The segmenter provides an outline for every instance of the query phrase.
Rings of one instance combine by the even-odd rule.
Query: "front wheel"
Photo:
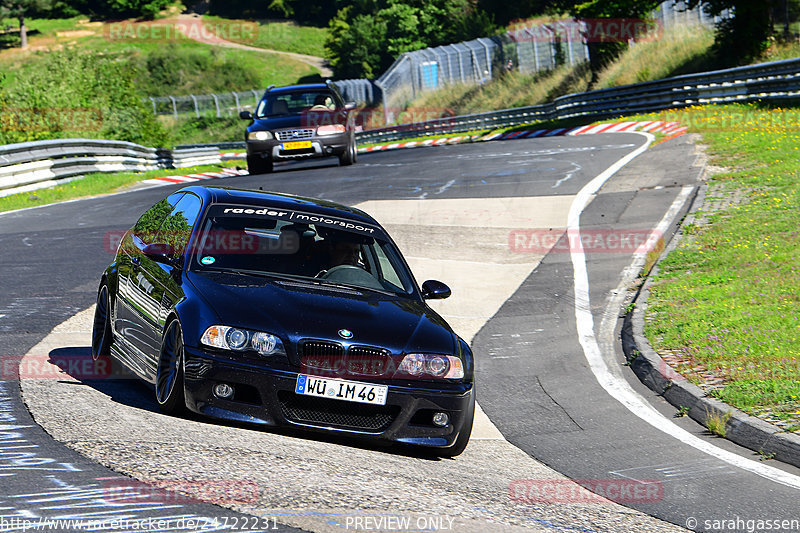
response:
[[[91,352],[93,360],[97,360],[101,356],[105,356],[110,355],[110,350],[113,339],[113,335],[111,321],[111,313],[110,296],[107,284],[103,283],[98,291],[97,299],[93,322],[93,326]]]
[[[249,174],[254,175],[271,173],[273,170],[273,161],[267,158],[263,158],[257,155],[252,156],[248,154],[247,159],[247,165]]]
[[[357,157],[357,149],[355,139],[352,139],[345,150],[344,153],[339,156],[340,166],[348,166],[356,163]]]
[[[184,347],[181,326],[177,319],[168,325],[162,341],[156,376],[156,399],[162,411],[168,414],[179,414],[185,410],[185,403],[183,371],[183,365]]]

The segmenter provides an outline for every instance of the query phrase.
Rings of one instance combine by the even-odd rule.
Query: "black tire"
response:
[[[96,307],[94,315],[93,326],[91,352],[93,360],[97,360],[100,356],[106,356],[110,355],[110,349],[113,342],[113,333],[111,323],[111,315],[110,294],[106,283],[103,283],[98,291]]]
[[[252,175],[265,174],[273,172],[273,162],[271,159],[247,155],[247,165],[249,174]]]
[[[351,139],[351,141],[343,153],[339,157],[340,166],[347,166],[351,165],[355,163],[357,159],[357,151],[355,139]]]
[[[437,452],[438,455],[442,457],[449,457],[451,458],[459,455],[464,451],[468,444],[472,431],[475,407],[476,402],[475,398],[474,387],[473,390],[471,401],[465,413],[466,419],[463,427],[455,441],[451,447],[442,449]]]
[[[183,364],[184,346],[183,342],[182,329],[178,320],[173,320],[166,328],[162,341],[156,375],[156,399],[161,410],[168,414],[179,414],[185,412],[185,402]]]

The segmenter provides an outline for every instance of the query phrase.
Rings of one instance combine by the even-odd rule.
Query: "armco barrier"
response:
[[[535,122],[567,119],[580,117],[599,119],[635,113],[648,112],[699,105],[721,103],[742,103],[760,101],[800,100],[800,59],[787,60],[697,74],[686,75],[648,82],[563,96],[547,104],[459,116],[369,130],[356,134],[360,142],[382,142],[422,136],[506,127]]]
[[[704,104],[800,100],[800,59],[787,60],[697,74],[687,75],[631,85],[563,96],[547,104],[438,119],[357,132],[356,137],[360,143],[387,142],[416,137],[507,127],[536,122],[574,118],[598,119],[640,112],[649,112]],[[175,168],[220,162],[218,149],[243,148],[244,142],[183,146],[171,151],[149,148],[126,142],[89,139],[66,139],[0,146],[0,196],[4,189],[58,179],[85,173],[124,170],[148,170],[156,168]]]
[[[23,187],[34,190],[35,185],[93,172],[138,171],[172,168],[180,168],[204,164],[212,164],[221,162],[218,148],[213,146],[179,150],[159,150],[128,142],[91,139],[57,139],[0,146],[0,196]]]

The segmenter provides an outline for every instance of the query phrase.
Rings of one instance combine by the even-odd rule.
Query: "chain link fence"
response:
[[[197,118],[204,117],[221,117],[238,116],[239,112],[245,110],[253,111],[264,93],[264,89],[254,89],[249,91],[180,96],[149,97],[147,101],[152,105],[154,115],[171,115],[177,119],[179,115],[192,115]],[[378,98],[373,82],[369,80],[357,79],[359,80],[343,80],[334,82],[342,93],[345,101],[351,101],[361,106],[373,104]]]

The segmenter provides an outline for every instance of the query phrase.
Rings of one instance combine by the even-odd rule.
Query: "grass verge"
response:
[[[143,180],[159,177],[192,174],[202,172],[214,172],[224,167],[241,166],[242,162],[232,161],[217,165],[206,165],[179,169],[161,170],[142,172],[96,173],[86,175],[84,178],[52,187],[25,193],[15,194],[0,198],[0,212],[50,204],[70,200],[121,191],[128,186]]]
[[[798,167],[800,139],[800,109],[772,109],[749,105],[692,108],[679,113],[684,124],[704,137],[713,165],[727,168],[710,178],[708,196],[696,224],[686,228],[679,246],[660,263],[649,300],[645,331],[652,345],[681,373],[715,397],[754,416],[759,416],[792,432],[800,429],[800,264],[800,171]]]

